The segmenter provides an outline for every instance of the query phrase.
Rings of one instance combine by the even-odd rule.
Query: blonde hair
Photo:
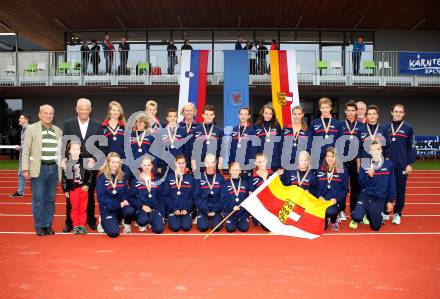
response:
[[[183,106],[180,111],[180,113],[183,117],[184,110],[189,107],[190,108],[194,111],[194,114],[196,114],[196,109],[194,104],[190,102],[189,102]]]
[[[299,166],[299,161],[302,156],[306,156],[304,157],[307,158],[308,162],[308,166],[310,169],[310,154],[306,151],[301,151],[298,155],[298,168]]]
[[[125,123],[126,121],[124,114],[123,108],[121,104],[119,102],[112,100],[114,101],[110,101],[108,105],[107,116],[107,118],[105,119],[109,120],[110,118],[110,112],[113,106],[119,107],[118,108],[120,112],[120,115],[118,119],[120,121]]]
[[[294,106],[291,111],[292,119],[292,126],[293,124],[293,111],[296,110],[301,110],[302,113],[304,113],[304,110],[302,106],[300,105],[296,105],[298,106]],[[304,117],[302,117],[301,122],[301,130],[306,131],[308,128],[307,124],[305,122]]]
[[[147,115],[144,113],[140,113],[136,116],[135,121],[135,122],[132,128],[132,131],[135,131],[136,129],[136,122],[139,120],[143,122],[144,122],[145,126],[145,130],[147,130],[149,127],[149,122],[147,120]]]
[[[320,99],[318,103],[318,107],[321,107],[321,105],[326,104],[327,104],[332,107],[333,103],[332,105],[332,101],[331,99],[327,97],[324,97]]]
[[[153,166],[152,173],[154,169],[154,166],[152,158],[148,156],[144,156],[146,157],[143,157],[141,161],[141,165],[139,166],[143,167],[142,166],[144,162],[144,161],[148,160]]]
[[[152,100],[148,100],[145,105],[145,108],[149,107],[147,106],[152,106],[156,108],[157,110],[158,106],[158,105],[156,101]]]
[[[118,153],[114,152],[110,152],[107,156],[106,160],[104,164],[100,169],[100,174],[103,174],[107,179],[112,180],[111,172],[110,167],[110,160],[115,157],[120,159],[120,155]],[[116,172],[116,178],[119,182],[119,180],[123,180],[124,178],[125,173],[122,170],[122,164],[120,163]]]

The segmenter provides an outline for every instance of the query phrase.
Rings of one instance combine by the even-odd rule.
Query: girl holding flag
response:
[[[281,128],[276,117],[275,112],[272,106],[268,105],[264,105],[261,109],[257,120],[255,124],[255,128],[256,136],[260,138],[261,142],[260,146],[257,150],[257,152],[265,153],[265,155],[271,154],[270,164],[270,168],[274,171],[281,167],[281,157],[282,137]]]
[[[348,191],[348,176],[333,147],[328,147],[324,155],[324,162],[317,174],[318,181],[315,193],[315,196],[324,200],[331,200],[334,204],[326,209],[326,218],[330,220],[332,230],[339,230],[338,218],[338,214],[343,201],[345,202]],[[326,228],[328,224],[326,220]]]
[[[246,176],[242,177],[240,175],[241,171],[239,162],[231,162],[229,168],[230,178],[225,183],[223,187],[225,196],[224,201],[223,207],[223,211],[225,216],[229,214],[234,211],[234,213],[226,222],[225,228],[229,232],[235,232],[237,229],[242,232],[246,232],[249,228],[248,219],[249,214],[244,208],[240,208],[240,204],[246,199],[249,193],[249,188],[248,179]]]
[[[281,178],[284,185],[295,185],[303,189],[308,192],[312,192],[312,194],[315,189],[317,184],[317,178],[316,173],[310,166],[310,154],[306,151],[301,151],[298,155],[297,170],[285,170]]]
[[[256,147],[252,145],[252,141],[250,136],[255,136],[255,131],[254,126],[250,124],[250,120],[251,114],[249,108],[241,108],[239,111],[239,117],[238,115],[240,121],[239,125],[234,127],[232,133],[232,137],[230,153],[229,160],[231,162],[238,162],[244,166],[249,166],[250,160],[255,159],[256,151]],[[244,170],[243,172],[246,176],[250,176],[253,172]]]

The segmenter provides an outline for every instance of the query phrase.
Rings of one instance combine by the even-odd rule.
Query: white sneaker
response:
[[[393,218],[392,224],[396,224],[397,225],[401,224],[401,217],[400,215],[396,213]]]
[[[98,223],[97,228],[97,232],[100,233],[104,233],[104,230],[101,224],[101,219],[100,217]]]
[[[382,213],[383,221],[386,221],[390,219],[390,216],[388,214]]]
[[[124,231],[123,229],[124,234],[128,234],[131,233],[131,225],[129,224],[124,224]]]
[[[340,221],[346,221],[347,220],[346,215],[344,211],[342,211],[339,213],[339,217]]]
[[[139,232],[143,232],[147,231],[147,227],[145,226],[138,226],[138,228]]]

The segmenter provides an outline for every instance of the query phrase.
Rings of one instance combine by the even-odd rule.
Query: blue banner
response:
[[[236,126],[239,122],[238,115],[240,108],[249,107],[249,68],[248,51],[232,50],[225,50],[224,53],[224,127],[231,126]]]
[[[418,158],[437,158],[440,154],[440,136],[415,136],[417,155]]]
[[[400,52],[399,55],[399,73],[406,75],[440,75],[440,53],[416,52]]]

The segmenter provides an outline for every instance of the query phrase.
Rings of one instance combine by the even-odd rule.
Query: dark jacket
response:
[[[72,163],[73,161],[67,162],[67,167],[72,171],[62,170],[62,188],[63,192],[68,192],[73,190],[79,187],[85,186],[89,186],[92,180],[92,176],[89,171],[84,168],[83,163],[82,156],[76,163]]]
[[[85,143],[91,136],[96,135],[103,135],[100,128],[100,124],[95,119],[90,118],[85,138],[83,139],[79,125],[78,118],[76,117],[66,121],[63,126],[63,136],[69,135],[73,135],[78,137],[81,143],[81,148],[84,149],[83,155],[85,159],[86,158],[94,157],[93,153],[89,153],[86,149]],[[99,147],[97,140],[95,143],[95,147]],[[66,144],[63,144],[63,148],[65,148]]]

